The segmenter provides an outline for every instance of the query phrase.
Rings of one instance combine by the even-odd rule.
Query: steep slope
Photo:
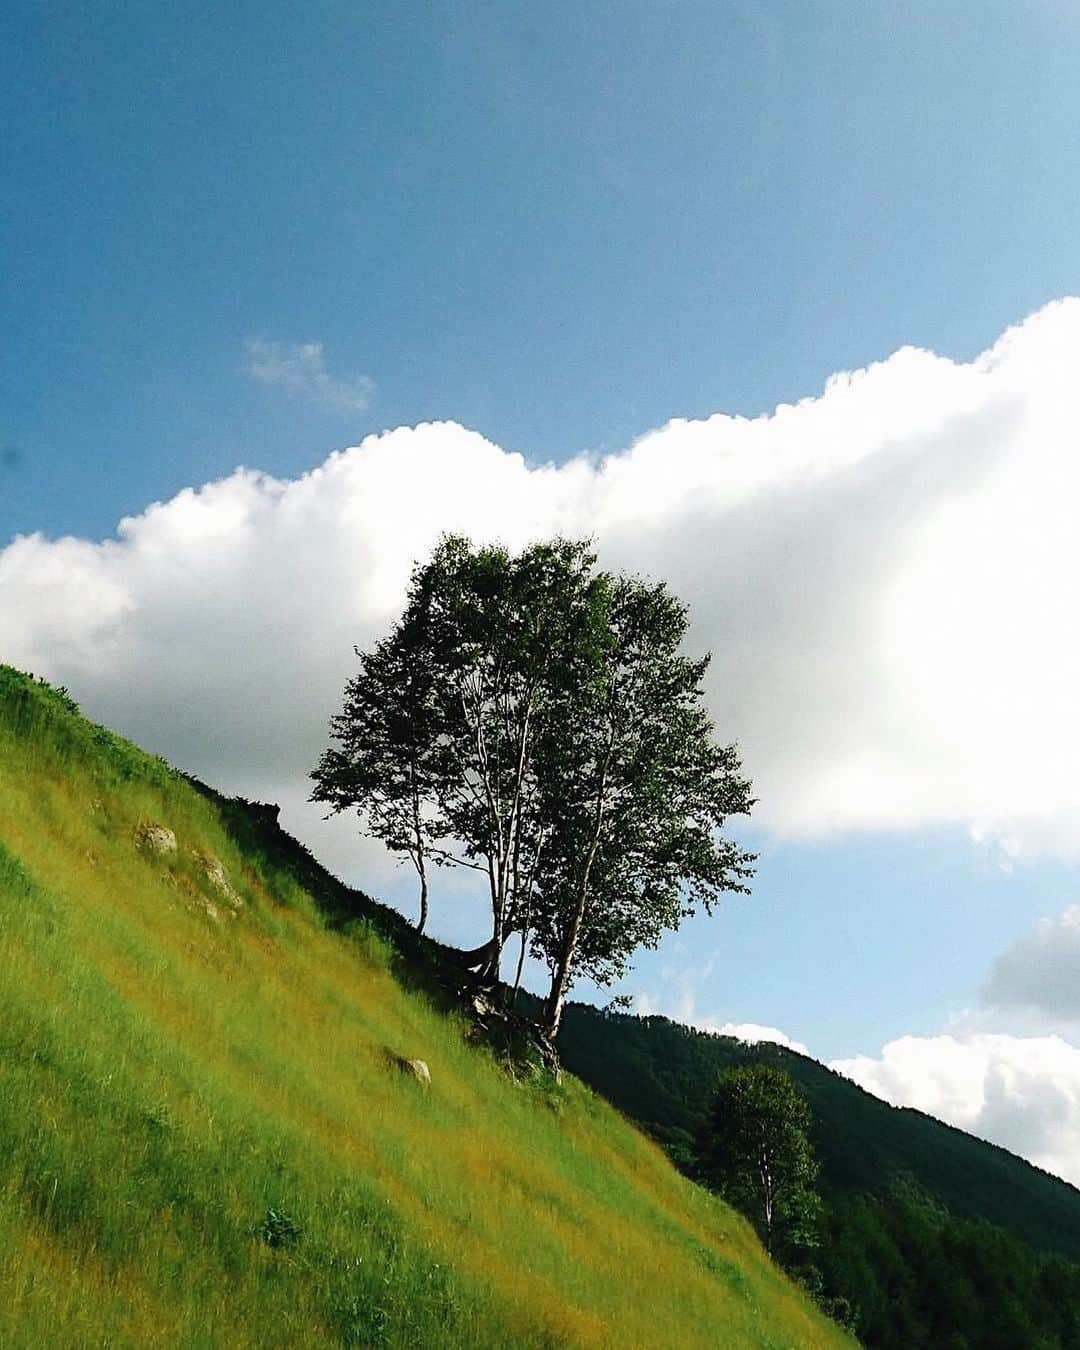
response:
[[[717,1073],[736,1062],[765,1060],[780,1065],[797,1081],[810,1102],[815,1118],[815,1144],[822,1163],[824,1190],[836,1193],[879,1191],[895,1177],[908,1178],[957,1216],[994,1223],[1039,1250],[1080,1259],[1080,1190],[1003,1150],[915,1110],[890,1106],[814,1060],[780,1046],[763,1044],[750,1048],[733,1039],[707,1034],[658,1017],[639,1018],[572,1004],[566,1011],[559,1049],[568,1068],[668,1146],[675,1157],[690,1155]]]
[[[371,912],[296,850],[262,846],[264,817],[218,800],[126,742],[84,721],[65,696],[0,666],[0,1343],[13,1345],[234,1346],[365,1344],[436,1346],[693,1346],[832,1347],[848,1343],[768,1261],[745,1223],[675,1173],[657,1148],[576,1080],[514,1079],[425,993],[400,977],[398,956],[360,915]],[[419,1056],[431,1067],[429,1089],[401,1070],[400,1060]],[[334,900],[329,917],[310,892]]]

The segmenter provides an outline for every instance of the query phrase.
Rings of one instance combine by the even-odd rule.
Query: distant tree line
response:
[[[452,536],[413,572],[403,614],[385,638],[359,655],[359,670],[346,687],[342,711],[331,721],[335,743],[317,763],[313,798],[338,811],[357,810],[366,831],[412,864],[418,878],[420,929],[428,919],[432,868],[451,866],[474,870],[482,880],[492,927],[476,962],[487,981],[497,984],[507,943],[518,938],[515,989],[528,952],[548,967],[550,982],[540,1021],[549,1036],[557,1033],[567,992],[579,976],[604,985],[622,976],[635,949],[651,946],[699,907],[709,912],[722,892],[746,890],[754,857],[723,834],[728,817],[748,812],[753,802],[734,747],[718,743],[702,697],[707,660],[683,653],[688,611],[662,584],[601,570],[588,544],[560,539],[532,545],[517,553]]]
[[[893,1109],[814,1061],[773,1045],[748,1046],[657,1018],[629,1017],[571,1004],[560,1049],[566,1066],[654,1133],[684,1172],[718,1192],[745,1214],[776,1258],[827,1310],[874,1350],[1080,1350],[1080,1263],[1066,1255],[1080,1250],[1080,1197],[1063,1183],[1003,1152],[913,1111]],[[980,1211],[1002,1215],[997,1223],[975,1216]]]

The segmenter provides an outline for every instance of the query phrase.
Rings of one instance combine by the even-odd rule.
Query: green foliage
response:
[[[665,931],[674,930],[701,905],[708,913],[723,892],[745,892],[754,857],[721,834],[730,815],[747,813],[752,803],[734,746],[719,746],[701,696],[708,659],[691,660],[682,653],[688,613],[663,584],[651,585],[633,577],[600,575],[582,678],[562,687],[553,716],[543,724],[539,750],[538,815],[543,844],[532,914],[532,950],[552,969],[552,986],[544,1016],[549,1030],[558,1030],[565,993],[576,976],[585,975],[602,986],[623,975],[636,948],[656,946]]]
[[[893,1107],[812,1059],[778,1045],[754,1045],[692,1029],[659,1016],[636,1017],[570,1004],[560,1048],[565,1066],[638,1122],[669,1150],[677,1145],[695,1154],[717,1076],[731,1066],[749,1063],[774,1064],[789,1073],[809,1103],[814,1118],[811,1140],[821,1166],[821,1189],[825,1194],[875,1191],[898,1175],[910,1177],[958,1218],[985,1219],[1036,1248],[1080,1260],[1080,1191],[1010,1153],[913,1109]]]
[[[886,1350],[947,1346],[984,1350],[1070,1350],[1080,1346],[1080,1266],[1036,1253],[1016,1238],[985,1221],[959,1220],[910,1182],[888,1185],[880,1195],[846,1195],[830,1200],[825,1237],[819,1256],[821,1303],[843,1301],[854,1312],[855,1328],[864,1344]]]
[[[390,851],[405,855],[416,870],[421,891],[417,930],[425,930],[428,908],[428,861],[437,851],[439,824],[430,817],[430,805],[439,781],[441,731],[431,652],[425,645],[418,624],[405,622],[369,652],[356,651],[362,668],[346,685],[342,712],[331,720],[331,730],[339,744],[325,751],[312,775],[316,785],[311,799],[329,804],[334,812],[356,809],[368,834],[382,841]]]
[[[815,1188],[819,1169],[808,1137],[813,1120],[807,1103],[788,1073],[771,1065],[755,1064],[727,1069],[719,1078],[699,1147],[704,1171],[708,1180],[737,1208],[746,1214],[762,1237],[767,1251],[787,1267],[794,1267],[819,1241],[820,1198]]]
[[[403,616],[385,640],[360,656],[360,672],[347,684],[342,711],[331,723],[336,743],[314,770],[315,797],[337,811],[356,808],[370,833],[413,861],[421,886],[421,928],[427,910],[427,862],[473,868],[486,877],[493,926],[484,971],[494,981],[504,946],[512,933],[551,969],[552,985],[544,1016],[548,1032],[556,1033],[566,992],[578,974],[603,983],[621,975],[636,948],[653,945],[700,904],[708,911],[721,892],[744,890],[753,857],[721,835],[729,815],[748,812],[751,802],[734,747],[718,747],[701,699],[706,660],[690,660],[679,650],[687,629],[686,609],[663,587],[599,571],[589,546],[563,539],[532,545],[517,555],[450,536],[413,575]]]
[[[288,1213],[270,1208],[267,1212],[257,1230],[259,1236],[270,1248],[281,1248],[290,1247],[299,1242],[302,1232],[300,1225]]]

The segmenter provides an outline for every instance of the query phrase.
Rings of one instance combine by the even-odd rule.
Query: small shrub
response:
[[[155,1132],[164,1132],[170,1130],[173,1124],[172,1118],[167,1104],[161,1103],[143,1112],[143,1121],[148,1128]]]
[[[80,715],[80,706],[70,694],[66,686],[50,687],[44,680],[39,677],[39,684],[49,691],[51,695],[64,711],[76,716]]]
[[[280,1249],[295,1245],[302,1237],[302,1229],[290,1215],[283,1211],[270,1208],[267,1212],[258,1229],[258,1236],[271,1248]]]
[[[569,1095],[566,1084],[552,1073],[542,1069],[538,1074],[528,1080],[537,1100],[560,1118],[566,1110],[569,1102]]]

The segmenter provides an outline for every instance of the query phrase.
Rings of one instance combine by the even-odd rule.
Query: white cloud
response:
[[[829,1066],[892,1104],[914,1107],[1001,1146],[1080,1186],[1080,1048],[1056,1036],[1025,1037],[1000,1034],[976,1034],[962,1038],[946,1034],[933,1037],[905,1036],[886,1045],[878,1058],[864,1056],[831,1062]]]
[[[374,381],[367,375],[340,377],[331,375],[326,367],[323,344],[317,341],[294,344],[252,338],[245,342],[247,374],[258,383],[279,387],[287,393],[333,410],[348,412],[363,412],[369,405],[376,389]]]
[[[1055,919],[1042,919],[1032,936],[1017,940],[997,957],[982,991],[983,1005],[992,1010],[1021,1010],[1053,1025],[1080,1024],[1080,905],[1073,905]]]
[[[708,693],[722,736],[738,739],[759,799],[756,820],[785,837],[941,825],[978,829],[1020,858],[1038,852],[1080,855],[1080,811],[1071,766],[1080,759],[1080,639],[1074,618],[1080,542],[1073,515],[1080,496],[1080,300],[1048,306],[969,364],[908,348],[865,370],[834,376],[820,396],[752,420],[719,414],[701,422],[674,421],[608,458],[537,467],[453,423],[427,424],[368,438],[292,482],[242,470],[125,519],[107,542],[21,537],[0,552],[0,651],[5,659],[70,685],[90,712],[225,788],[285,801],[287,822],[342,868],[355,856],[350,823],[323,826],[303,803],[309,770],[353,663],[352,646],[372,641],[400,605],[409,569],[448,528],[514,545],[556,531],[595,535],[604,562],[667,578],[691,606],[693,648],[714,650]],[[334,388],[318,344],[280,350],[264,371],[302,393]]]
[[[712,1018],[698,1015],[694,1008],[694,1000],[681,1000],[676,1007],[670,1007],[663,999],[647,993],[634,996],[633,1012],[640,1017],[661,1016],[703,1032],[737,1039],[751,1045],[762,1043],[778,1044],[805,1055],[812,1053],[805,1044],[794,1039],[778,1028],[751,1022],[735,1023],[730,1021],[720,1022]]]
[[[711,1032],[723,1036],[733,1037],[749,1044],[774,1043],[785,1047],[804,1055],[810,1055],[808,1047],[803,1043],[793,1039],[779,1029],[754,1023],[737,1023],[728,1022],[718,1025],[708,1022],[702,1023],[698,1022],[699,1029]]]
[[[982,988],[978,1005],[951,1017],[942,1034],[930,1037],[904,1036],[885,1045],[880,1054],[833,1061],[830,1066],[892,1104],[914,1107],[1005,1147],[1080,1186],[1080,950],[1080,906],[1073,906],[1055,919],[1043,919],[1032,934],[1014,942],[997,957]]]

